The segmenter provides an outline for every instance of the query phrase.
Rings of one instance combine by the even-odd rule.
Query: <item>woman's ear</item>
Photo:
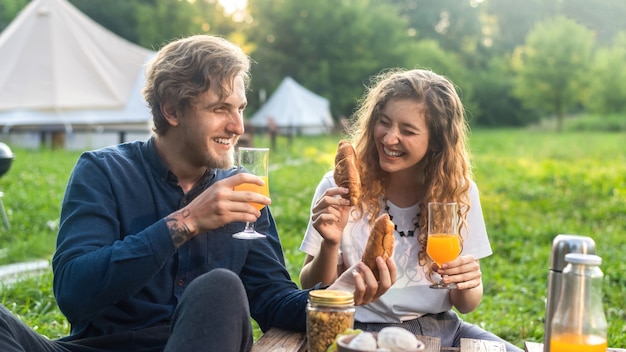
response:
[[[179,118],[177,109],[169,102],[163,102],[159,105],[163,115],[170,125],[174,126],[178,125],[179,121]]]

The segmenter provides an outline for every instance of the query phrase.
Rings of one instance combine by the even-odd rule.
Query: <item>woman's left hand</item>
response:
[[[480,286],[482,283],[482,274],[479,262],[473,255],[463,255],[458,257],[454,260],[443,264],[440,268],[435,264],[433,266],[433,270],[441,275],[445,283],[455,283],[460,291],[474,288]]]
[[[395,283],[397,269],[394,261],[391,257],[384,261],[382,257],[377,257],[377,263],[379,274],[379,281],[377,281],[373,273],[367,265],[361,261],[344,271],[340,276],[328,289],[349,291],[354,293],[354,301],[355,305],[362,305],[370,303],[377,300],[381,296]]]

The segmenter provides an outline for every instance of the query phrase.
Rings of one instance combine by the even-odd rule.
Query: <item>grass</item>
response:
[[[75,152],[41,149],[43,150],[27,150],[16,148],[12,148],[15,157],[8,172],[0,178],[0,191],[4,192],[3,202],[9,219],[11,230],[0,229],[0,264],[4,264],[33,259],[48,258],[54,249],[61,203],[65,187],[71,171],[79,153]]]
[[[620,259],[626,250],[626,137],[623,133],[579,132],[572,130],[562,133],[556,133],[537,130],[475,130],[470,139],[474,163],[474,177],[480,189],[483,209],[494,254],[481,262],[485,292],[481,307],[462,318],[494,332],[521,347],[524,341],[542,341],[550,248],[555,235],[565,233],[589,236],[596,240],[597,251],[604,261],[601,267],[604,272],[603,299],[609,325],[609,346],[626,347],[626,263]],[[78,153],[62,151],[29,151],[17,149],[14,164],[8,174],[0,178],[0,190],[5,192],[4,204],[9,211],[12,231],[0,230],[0,247],[5,255],[0,261],[5,263],[34,258],[49,258],[53,250],[61,198],[65,184]],[[279,138],[277,148],[272,149],[270,181],[273,214],[276,218],[284,248],[288,268],[296,284],[304,255],[298,248],[308,221],[311,198],[319,179],[332,165],[338,135],[315,137],[297,137],[289,145],[286,139]],[[56,307],[50,288],[51,274],[47,273],[2,290],[2,303],[44,335],[54,338],[66,334],[69,327]],[[258,135],[255,140],[256,146],[269,146],[269,140]]]

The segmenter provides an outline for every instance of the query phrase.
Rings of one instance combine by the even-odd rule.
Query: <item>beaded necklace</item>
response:
[[[394,227],[395,231],[397,231],[401,237],[414,237],[415,233],[415,231],[419,229],[420,225],[419,222],[419,218],[421,214],[421,210],[419,210],[416,216],[413,220],[414,230],[400,231],[398,229],[396,224],[394,222]],[[388,214],[391,221],[393,222],[393,216],[390,214],[389,210],[390,208],[388,204],[387,200],[385,200],[384,203],[385,204],[384,211]]]

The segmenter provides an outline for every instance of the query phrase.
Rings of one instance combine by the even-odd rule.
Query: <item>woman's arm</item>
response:
[[[450,294],[452,303],[457,309],[461,313],[465,314],[471,312],[478,307],[482,299],[483,292],[483,288],[482,283],[480,285],[475,287],[471,289],[461,290],[450,290]]]
[[[337,263],[338,249],[333,249],[322,244],[319,255],[315,257],[307,254],[300,273],[300,282],[303,289],[307,289],[312,287],[319,283],[323,286],[330,285],[343,271],[343,266],[339,266]]]
[[[347,188],[332,187],[327,189],[314,205],[311,211],[311,222],[313,227],[319,234],[322,238],[318,252],[316,255],[307,254],[300,275],[300,282],[303,288],[309,288],[319,283],[324,286],[329,285],[343,272],[342,267],[338,262],[338,258],[342,232],[347,222],[349,210],[349,201],[339,196],[347,194]]]

